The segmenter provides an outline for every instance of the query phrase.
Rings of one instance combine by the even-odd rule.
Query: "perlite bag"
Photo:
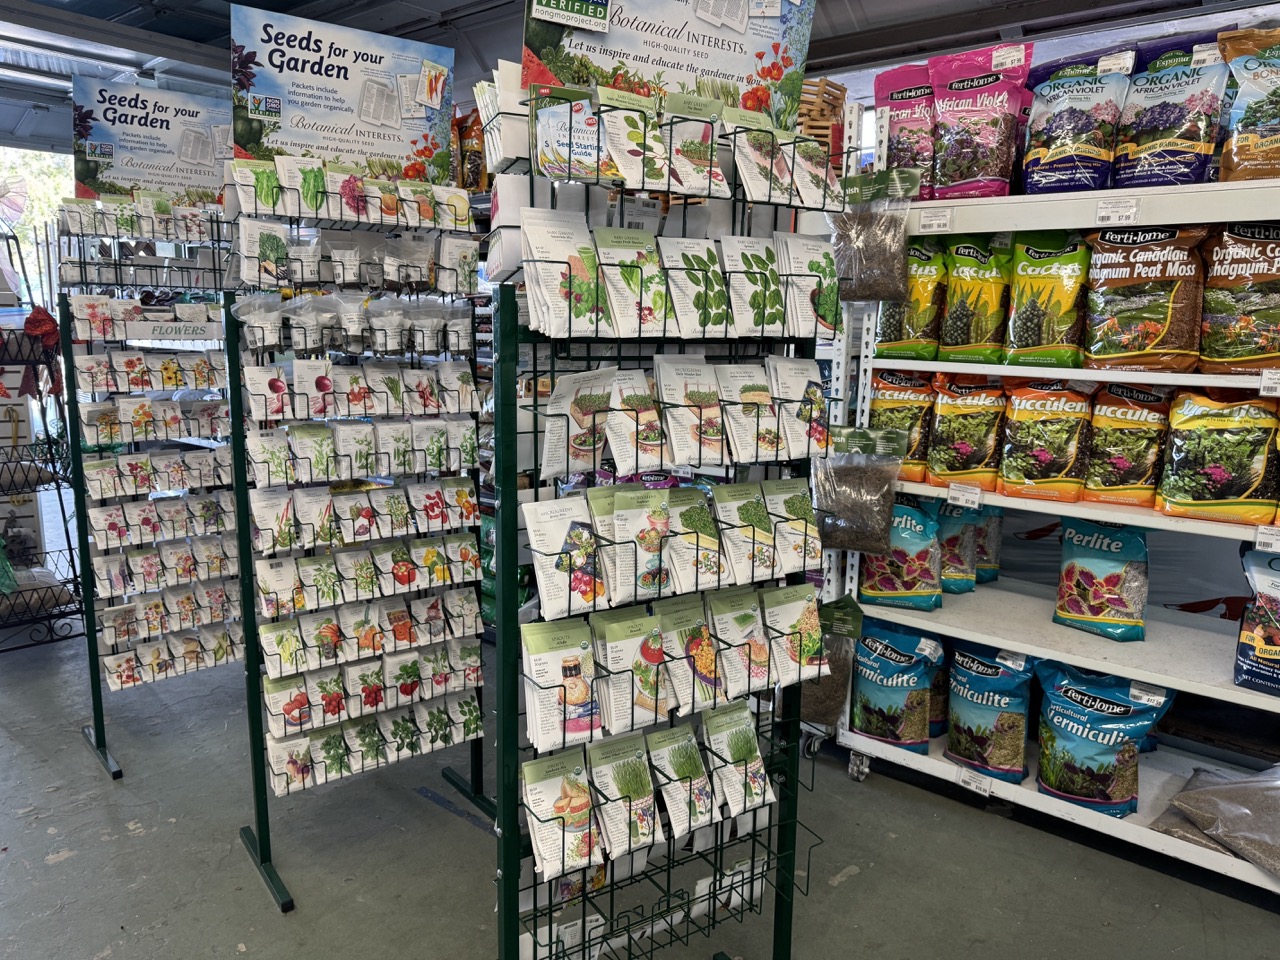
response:
[[[941,606],[941,556],[938,540],[937,501],[898,493],[893,511],[889,553],[884,554],[864,553],[861,558],[858,597],[859,602],[931,611]]]
[[[940,327],[938,356],[940,360],[982,363],[1001,363],[1006,335],[1012,262],[1011,236],[1007,232],[991,235],[955,235],[948,244],[945,257],[947,272],[946,312]]]
[[[1231,223],[1214,232],[1201,247],[1206,272],[1203,299],[1202,327],[1199,352],[1199,369],[1206,373],[1251,372],[1263,367],[1280,365],[1280,223],[1268,223]]]
[[[931,424],[935,393],[930,381],[919,375],[904,371],[880,370],[872,376],[869,427],[873,429],[889,429],[906,431],[907,446],[899,473],[899,480],[919,482],[924,480],[929,435]]]
[[[982,376],[938,373],[934,379],[936,395],[926,458],[926,481],[934,486],[947,486],[953,482],[977,486],[989,492],[996,489],[1000,449],[1000,429],[1005,409],[1004,393],[999,381]]]
[[[1078,233],[1066,231],[1037,231],[1017,234],[1015,243],[1009,319],[1004,362],[1010,365],[1029,366],[1080,367],[1083,361],[1082,341],[1085,300],[1085,280],[1090,258],[1089,249]]]
[[[1000,507],[983,505],[980,512],[980,518],[975,530],[975,541],[977,562],[976,571],[976,584],[995,582],[999,576],[1004,510]]]
[[[1040,752],[1037,779],[1040,792],[1119,818],[1137,810],[1139,743],[1171,705],[1173,693],[1161,688],[1119,677],[1099,676],[1055,662],[1040,662],[1034,669],[1044,692],[1039,729]]]
[[[944,593],[960,594],[973,591],[976,581],[977,558],[976,543],[976,528],[979,517],[978,509],[960,507],[944,501],[938,501],[939,543],[941,554],[941,585]]]
[[[1031,683],[1036,661],[1025,655],[955,640],[950,660],[949,721],[945,754],[947,758],[1000,780],[1019,783],[1027,777],[1026,750],[1027,726]]]
[[[855,649],[856,668],[853,683],[851,727],[857,733],[922,754],[928,752],[931,677],[934,669],[943,661],[943,648],[937,641],[920,633],[867,617]]]
[[[1059,583],[1053,621],[1118,641],[1144,640],[1144,619],[1148,588],[1147,552],[1144,532],[1134,528],[1067,518],[1064,522]]]
[[[1137,387],[1115,383],[1104,385],[1094,397],[1087,469],[1081,500],[1151,507],[1155,504],[1156,485],[1168,426],[1170,389],[1158,387]]]
[[[1059,381],[1006,381],[1007,403],[1004,421],[1004,442],[997,490],[1002,495],[1073,502],[1079,499],[1086,469],[1091,406],[1089,394],[1093,385]]]
[[[904,302],[883,301],[879,306],[875,337],[877,358],[931,360],[936,359],[940,324],[945,309],[948,280],[944,249],[937,241],[915,237],[907,245],[907,283],[908,299]]]

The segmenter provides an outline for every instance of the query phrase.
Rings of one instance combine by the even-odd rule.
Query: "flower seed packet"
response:
[[[664,841],[661,824],[658,817],[654,786],[650,773],[644,734],[637,733],[628,736],[614,737],[590,744],[587,749],[594,804],[607,854],[613,859]]]
[[[765,504],[774,528],[778,574],[783,575],[819,569],[821,565],[822,551],[808,481],[802,478],[783,480],[764,480],[761,484]]]
[[[775,800],[761,755],[753,718],[745,702],[735,702],[702,712],[702,728],[709,766],[715,785],[715,795],[728,805],[732,816],[739,816],[747,810],[770,804]]]
[[[267,753],[274,795],[280,797],[314,786],[316,782],[311,753],[310,739],[306,736],[297,736],[286,739],[269,738],[267,742]]]
[[[330,360],[300,359],[293,360],[293,418],[300,420],[329,417],[338,412],[338,399],[334,391],[333,364]]]
[[[596,688],[600,698],[604,725],[609,733],[616,734],[643,727],[666,717],[669,682],[664,667],[661,632],[657,619],[631,608],[615,611],[601,611],[591,616],[590,623],[595,639],[596,661],[608,671]]]
[[[600,729],[602,720],[597,697],[598,684],[591,631],[585,620],[573,619],[568,621],[521,624],[521,631],[526,697],[528,705],[527,730],[531,742],[538,750],[551,750],[593,739]]]
[[[123,432],[117,403],[113,400],[108,402],[94,403],[85,403],[80,405],[80,413],[84,442],[92,446],[117,444],[123,442]]]
[[[308,669],[317,669],[320,665],[317,657],[313,663],[309,658],[300,633],[297,620],[288,620],[277,623],[262,624],[259,629],[259,640],[262,650],[263,660],[268,676],[276,679],[301,673]]]
[[[111,598],[122,597],[131,591],[131,585],[128,560],[122,555],[107,555],[92,558],[96,593],[98,597],[105,600]]]
[[[722,466],[728,461],[717,380],[712,365],[661,356],[655,357],[655,370],[659,396],[665,407],[665,423],[674,465],[685,464],[697,467]]]
[[[666,273],[667,285],[680,338],[688,340],[719,339],[733,338],[738,335],[729,307],[725,278],[715,241],[665,236],[658,238],[661,264]]]
[[[297,563],[297,574],[302,587],[305,610],[316,611],[335,606],[341,601],[339,573],[332,555],[323,554],[315,556],[298,558]]]
[[[161,432],[162,427],[157,418],[154,406],[157,402],[145,397],[130,396],[116,398],[117,419],[120,430],[120,440],[127,442],[143,442],[169,438]]]
[[[690,832],[713,823],[719,818],[719,807],[715,801],[692,724],[687,724],[646,734],[645,740],[655,774],[654,780],[662,794],[670,822],[671,838],[677,841]]]
[[[297,488],[291,493],[295,527],[297,534],[297,548],[311,549],[321,545],[341,546],[343,542],[338,525],[333,516],[333,503],[328,487]]]
[[[158,378],[159,385],[158,389],[165,390],[177,390],[188,387],[178,356],[173,354],[151,354],[148,360],[148,364],[153,370],[153,379]]]
[[[297,482],[294,467],[291,459],[287,431],[283,429],[246,431],[245,439],[246,449],[250,465],[251,476],[259,488],[289,485]]]
[[[278,488],[250,489],[249,494],[250,513],[254,524],[254,545],[256,550],[266,556],[295,548],[299,544],[295,529],[292,496],[288,489]]]
[[[719,100],[675,93],[667,95],[664,111],[664,136],[668,139],[671,159],[671,191],[684,195],[727,199],[731,196],[729,184],[720,166],[717,147],[717,120],[724,107]]]
[[[410,505],[404,489],[383,487],[368,491],[369,503],[374,512],[375,526],[375,537],[382,539],[404,536],[416,532],[416,528]]]
[[[609,594],[614,606],[623,606],[684,592],[683,581],[675,574],[676,557],[672,547],[670,494],[675,491],[665,489],[651,490],[640,484],[630,484],[616,490],[613,499],[613,540],[617,546],[612,550],[613,580],[618,592]]]
[[[414,461],[411,426],[407,421],[381,422],[375,425],[378,474],[390,476],[400,476],[413,473]]]
[[[123,504],[124,521],[129,530],[132,541],[136,543],[151,543],[163,537],[161,519],[156,506],[164,501],[140,501]],[[182,505],[183,501],[178,497],[169,503]],[[175,530],[173,535],[180,536],[187,534],[185,529],[179,533]],[[110,543],[104,545],[110,547]],[[181,514],[185,515],[184,509]]]
[[[159,596],[146,596],[139,599],[135,606],[135,616],[138,623],[140,636],[154,637],[164,632],[168,627],[163,598]]]
[[[741,585],[777,578],[780,574],[777,559],[778,536],[775,531],[777,522],[770,514],[758,483],[744,483],[713,487],[712,501],[720,527],[722,548],[730,564],[734,578]]]
[[[106,654],[113,652],[137,639],[140,635],[136,604],[126,603],[121,605],[107,607],[98,611],[99,636],[99,653]]]
[[[113,691],[118,691],[144,682],[135,652],[130,650],[122,653],[105,656],[101,659],[103,673],[109,689]]]
[[[615,366],[596,370],[559,376],[547,406],[544,418],[541,475],[548,479],[600,469],[606,445],[606,423],[608,419],[613,380],[618,371]]]
[[[134,454],[122,454],[117,458],[121,479],[121,484],[126,495],[145,495],[158,489],[156,473],[152,461],[151,455],[147,453],[138,453]]]
[[[111,357],[105,354],[73,356],[77,389],[84,392],[113,392],[118,390],[116,371],[112,363]]]
[[[83,473],[87,497],[91,500],[100,500],[122,495],[126,492],[124,485],[125,481],[121,474],[116,457],[84,461]]]
[[[414,720],[414,712],[408,709],[391,712],[380,713],[377,718],[378,726],[387,744],[387,754],[397,760],[405,759],[422,753],[422,734]]]
[[[258,593],[259,611],[264,617],[271,618],[305,610],[304,600],[295,560],[291,558],[278,559],[259,559],[254,562]]]
[[[295,463],[295,471],[298,481],[302,483],[326,482],[337,478],[337,462],[332,431],[327,424],[293,424],[288,429],[288,438]]]
[[[787,335],[832,340],[836,334],[843,333],[843,309],[841,304],[833,248],[829,239],[823,237],[775,233],[779,275],[785,303]]]
[[[763,623],[759,601],[754,589],[745,587],[733,590],[722,590],[706,595],[706,604],[713,634],[720,647],[720,664],[725,681],[725,696],[735,698],[745,693],[770,689],[777,680],[777,667],[771,657],[770,640]]]
[[[781,426],[779,409],[773,400],[763,366],[748,364],[727,364],[714,367],[719,387],[723,416],[735,463],[767,463],[789,459]]]
[[[197,612],[199,605],[190,585],[184,585],[176,587],[167,587],[162,590],[168,629],[185,629],[200,625]]]
[[[374,526],[374,512],[364,491],[334,495],[332,499],[333,515],[336,519],[343,543],[351,544],[373,540]]]
[[[597,227],[592,231],[601,276],[614,326],[614,335],[618,337],[660,337],[675,334],[674,317],[669,317],[665,275],[659,263],[656,240],[652,233],[642,230]],[[668,331],[668,318],[672,321]]]
[[[553,879],[567,873],[603,863],[600,836],[592,806],[584,750],[576,749],[526,762],[521,767],[522,789],[537,870],[543,880]]]
[[[224,553],[222,540],[217,537],[195,537],[189,542],[190,554],[195,566],[194,579],[203,579],[222,576],[235,576],[239,569],[238,560],[233,560]]]
[[[605,431],[609,444],[608,449],[614,460],[619,475],[627,476],[647,470],[661,469],[671,463],[671,455],[666,442],[666,435],[650,381],[644,372],[639,370],[617,370],[613,379],[605,424]]]
[[[772,241],[762,238],[724,236],[720,242],[733,322],[738,335],[744,337],[785,335],[787,318],[776,249]]]
[[[189,497],[186,502],[191,521],[190,526],[192,534],[198,536],[235,530],[234,502],[229,510],[224,508],[222,500],[216,495],[211,496]]]
[[[377,474],[375,428],[371,422],[344,421],[331,423],[336,467],[334,474],[335,479],[357,479]]]
[[[114,389],[131,393],[136,393],[161,389],[158,371],[151,371],[148,361],[148,353],[115,351],[110,354],[111,365],[115,376],[116,385]]]
[[[561,500],[523,503],[522,510],[532,549],[543,618],[552,620],[608,606],[603,567],[599,560],[596,540],[585,498],[571,497]]]
[[[174,452],[172,453],[155,453],[150,460],[156,490],[161,491],[178,492],[186,490],[191,484],[185,459],[183,454]]]
[[[341,580],[342,599],[347,603],[373,600],[380,596],[377,568],[368,549],[357,549],[341,550],[333,554]]]
[[[225,371],[209,353],[185,352],[177,357],[186,384],[191,388],[197,390],[219,390],[225,387]]]
[[[753,202],[789,205],[795,200],[792,174],[787,156],[790,151],[786,141],[790,138],[770,127],[767,115],[726,106],[723,116],[732,147],[738,179],[744,188],[748,199]]]
[[[789,455],[795,459],[825,455],[830,446],[828,407],[821,376],[816,360],[792,359],[766,356],[766,367],[774,401],[779,407],[783,435]]]
[[[767,588],[759,591],[760,601],[764,609],[764,622],[770,637],[778,678],[784,686],[829,675],[830,671],[819,618],[816,591],[812,585],[804,584],[795,586]]]

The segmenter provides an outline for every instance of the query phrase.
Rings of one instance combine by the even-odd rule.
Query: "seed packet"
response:
[[[702,712],[702,729],[708,757],[708,765],[715,784],[715,795],[728,805],[731,816],[738,816],[748,810],[774,803],[774,794],[760,754],[754,720],[745,702],[735,702]]]
[[[429,481],[407,484],[404,491],[416,531],[422,534],[437,534],[443,532],[450,524],[443,488],[440,481]]]
[[[1170,389],[1158,387],[1138,387],[1122,384],[1104,384],[1094,398],[1085,482],[1081,500],[1151,507],[1155,505],[1157,483],[1169,421]]]
[[[387,742],[380,732],[376,717],[370,717],[357,722],[343,724],[344,737],[353,771],[359,772],[379,768],[395,761],[389,751]]]
[[[725,329],[724,336],[782,336],[786,333],[787,310],[779,269],[778,254],[771,239],[725,236],[720,240],[732,322]]]
[[[976,530],[979,519],[979,510],[959,507],[944,501],[938,501],[939,544],[941,555],[941,586],[944,593],[958,594],[972,592],[975,586],[977,565]]]
[[[1061,381],[1006,381],[1006,409],[1003,427],[1003,448],[997,490],[1003,495],[1075,502],[1080,497],[1086,472],[1091,410],[1090,396],[1091,384]]]
[[[366,401],[367,412],[374,416],[402,416],[408,413],[405,398],[406,389],[399,366],[394,363],[364,363],[361,368],[365,387],[371,394]]]
[[[731,189],[720,167],[716,137],[717,120],[724,106],[717,100],[670,92],[665,99],[663,131],[671,150],[671,192],[693,196],[729,198]]]
[[[656,402],[653,397],[651,384],[645,373],[639,370],[616,370],[612,379],[612,388],[604,423],[610,453],[620,475],[629,475],[645,470],[658,469],[671,462],[671,455],[667,449],[666,436]]]
[[[446,649],[449,662],[452,668],[449,683],[449,692],[459,692],[480,687],[484,684],[481,641],[474,637],[452,637],[446,640]]]
[[[378,713],[376,718],[379,730],[386,744],[388,757],[393,762],[416,756],[422,752],[422,734],[415,722],[413,709]]]
[[[276,679],[301,673],[308,669],[317,669],[320,665],[318,657],[308,657],[310,651],[304,645],[297,621],[288,620],[277,623],[263,623],[259,629],[259,641],[261,645],[263,661],[269,677]]]
[[[297,535],[297,546],[304,549],[310,549],[322,544],[336,546],[343,544],[339,526],[333,515],[333,502],[328,487],[297,488],[291,493],[293,518]]]
[[[577,749],[525,762],[521,768],[522,794],[528,820],[537,871],[543,880],[553,879],[567,873],[603,863],[600,835],[590,796],[584,750]]]
[[[1014,140],[1023,87],[1027,80],[1033,43],[1003,45],[931,58],[928,62],[929,80],[934,95],[933,196],[942,199],[1007,195],[1018,149]]]
[[[313,727],[313,712],[318,723],[321,707],[318,699],[313,706],[308,694],[307,675],[295,675],[276,679],[268,677],[263,683],[263,695],[269,733],[278,740]]]
[[[297,572],[296,561],[292,558],[254,560],[260,613],[267,618],[305,611],[305,599]]]
[[[833,247],[829,238],[786,233],[775,233],[774,241],[784,301],[786,335],[796,337],[816,337],[820,340],[830,340],[844,331],[843,316]]]
[[[421,638],[411,615],[402,599],[396,598],[382,601],[380,609],[381,616],[380,627],[383,633],[384,649],[391,651],[414,650],[418,649],[418,642]],[[427,635],[424,629],[422,637]]]
[[[165,539],[157,509],[156,502],[146,501],[125,503],[122,508],[124,520],[129,533],[129,540],[138,544],[154,542],[159,539]],[[103,546],[114,546],[113,540],[108,539]],[[180,498],[174,502],[181,504]]]
[[[764,463],[790,459],[781,428],[779,409],[774,403],[764,367],[750,364],[726,364],[713,367],[717,381],[724,424],[736,463]]]
[[[1280,225],[1273,223],[1233,223],[1216,229],[1201,247],[1206,270],[1198,369],[1207,373],[1245,373],[1280,363],[1280,299],[1275,293],[1280,273]]]
[[[763,622],[769,642],[778,682],[785,686],[830,675],[830,667],[818,613],[817,593],[811,584],[796,585],[761,589],[758,594],[763,611]]]
[[[534,556],[534,566],[538,584],[543,618],[551,620],[608,606],[602,566],[598,558],[597,545],[585,498],[571,497],[564,500],[524,503],[522,509]]]
[[[384,635],[381,626],[381,606],[378,601],[347,603],[338,609],[338,620],[344,636],[350,638],[353,642],[348,654],[348,661],[366,661],[383,653]]]
[[[103,446],[121,443],[124,439],[118,404],[114,401],[95,403],[85,403],[80,405],[80,413],[84,442],[91,446]]]
[[[710,779],[706,772],[692,724],[687,724],[665,730],[648,733],[645,738],[655,774],[655,782],[662,795],[670,823],[671,839],[678,841],[689,832],[714,823],[719,817],[719,808],[712,793]]]
[[[595,808],[606,851],[612,860],[661,842],[665,839],[657,813],[654,785],[650,773],[644,735],[639,733],[628,736],[616,737],[588,745],[587,752]]]
[[[165,632],[168,627],[163,598],[155,595],[141,597],[135,604],[135,614],[139,624],[139,636],[155,637]]]
[[[669,532],[674,535],[666,543],[677,590],[683,592],[717,589],[735,584],[734,577],[720,542],[720,531],[712,514],[705,493],[697,488],[677,488],[665,492],[671,518]]]
[[[1010,308],[1004,362],[1011,365],[1066,367],[1080,367],[1083,362],[1082,340],[1084,327],[1085,279],[1090,259],[1089,249],[1077,233],[1066,231],[1038,231],[1017,234],[1014,249]]]
[[[250,467],[250,475],[259,488],[288,485],[298,482],[290,454],[287,432],[283,429],[246,431],[245,441]]]
[[[823,455],[829,448],[831,441],[829,430],[829,402],[824,390],[823,380],[816,361],[766,356],[765,362],[771,393],[780,410],[781,431],[789,455],[794,458]]]
[[[767,689],[779,680],[779,667],[776,654],[771,652],[769,635],[764,626],[759,597],[753,588],[748,586],[735,589],[721,589],[705,595],[706,612],[717,651],[716,677],[722,684],[719,696],[721,700],[737,698],[747,693]]]
[[[295,530],[291,493],[286,489],[251,489],[249,493],[250,513],[254,528],[254,546],[258,552],[268,555],[294,548],[298,539]]]
[[[733,157],[738,181],[743,187],[748,200],[752,202],[789,205],[796,199],[794,181],[789,161],[791,136],[772,128],[766,115],[727,106],[721,113]]]
[[[352,760],[347,747],[344,727],[336,722],[328,729],[314,731],[309,736],[310,750],[315,768],[316,783],[332,782],[353,773]]]
[[[105,459],[85,460],[83,472],[87,498],[91,500],[101,500],[125,494],[127,486],[132,484],[132,478],[123,477],[117,460],[114,456]]]
[[[608,419],[613,380],[618,371],[615,366],[598,370],[560,376],[546,407],[541,461],[541,476],[552,478],[597,469],[603,457],[606,443],[606,423]]]
[[[340,602],[340,580],[336,565],[331,555],[322,554],[315,556],[298,558],[297,563],[297,572],[302,588],[304,600],[304,609],[314,611],[335,606]]]
[[[175,674],[172,655],[165,640],[138,643],[133,650],[138,662],[138,674],[143,683],[161,681]]]
[[[613,336],[614,328],[592,238],[581,212],[541,211],[531,208],[521,208],[521,233],[522,255],[529,293],[531,327],[552,338]]]
[[[723,339],[737,335],[733,320],[729,312],[729,302],[720,255],[713,240],[661,236],[657,241],[671,306],[678,328],[678,335],[683,339]]]
[[[798,478],[787,480],[765,480],[760,483],[767,513],[774,530],[777,574],[784,575],[820,568],[822,552],[812,499],[807,480]]]
[[[98,638],[99,652],[105,654],[113,652],[137,639],[140,635],[139,623],[136,603],[129,602],[121,605],[106,607],[98,611],[98,622],[99,634]]]
[[[172,635],[166,638],[172,671],[176,674],[182,674],[213,666],[212,658],[207,655],[201,646],[198,633],[194,631],[189,631]]]
[[[373,423],[358,421],[342,421],[331,423],[335,467],[334,478],[345,480],[362,478],[377,474],[376,436]]]
[[[332,501],[333,516],[338,526],[343,544],[371,541],[374,537],[374,513],[367,496],[364,492],[334,495]]]
[[[1064,521],[1060,576],[1054,622],[1120,641],[1143,640],[1148,577],[1145,532],[1134,528],[1069,519]]]
[[[673,465],[684,464],[700,467],[723,465],[728,459],[724,433],[723,415],[719,401],[718,383],[713,367],[707,364],[664,358],[655,356],[655,371],[659,395],[665,407],[665,426],[672,450]]]
[[[925,479],[926,458],[935,394],[930,380],[923,376],[904,371],[882,370],[872,374],[870,413],[868,426],[873,429],[888,429],[905,431],[907,435],[907,452],[903,458],[899,474],[900,481],[921,482]]]
[[[73,356],[77,389],[86,392],[96,393],[101,392],[114,392],[120,389],[116,371],[113,366],[111,356],[103,354]]]
[[[316,666],[333,666],[351,659],[354,644],[345,637],[336,611],[331,610],[305,614],[297,618],[298,627],[309,657],[313,657],[317,660]]]
[[[1164,466],[1156,496],[1156,508],[1168,514],[1248,524],[1270,523],[1277,500],[1279,462],[1275,445],[1279,423],[1274,399],[1255,397],[1251,392],[1211,389],[1203,391],[1181,390],[1175,396],[1169,415],[1169,433],[1164,452]]]
[[[95,592],[99,598],[105,599],[116,597],[122,597],[131,591],[131,585],[128,560],[122,555],[107,555],[92,558],[95,583]]]
[[[722,550],[729,562],[735,581],[743,585],[775,578],[779,574],[777,553],[781,538],[775,533],[775,524],[782,521],[771,516],[758,483],[742,483],[713,487],[712,501],[720,526]]]
[[[449,445],[449,434],[447,424],[443,421],[435,419],[411,419],[410,424],[414,459],[412,472],[419,473],[449,469],[451,459]]]
[[[1218,46],[1232,73],[1221,106],[1226,129],[1220,132],[1222,137],[1220,178],[1223,182],[1276,177],[1280,172],[1280,152],[1274,142],[1276,90],[1280,85],[1277,81],[1277,67],[1280,63],[1277,48],[1280,44],[1280,32],[1274,30],[1247,29],[1218,33]]]
[[[947,302],[948,277],[944,246],[934,240],[918,237],[909,239],[907,249],[907,279],[908,301],[904,303],[882,302],[877,315],[875,338],[876,358],[916,359],[930,361],[937,357],[940,326]]]
[[[890,539],[891,548],[888,554],[862,554],[858,601],[930,611],[942,606],[941,583],[941,553],[938,538],[937,501],[920,499],[899,493],[895,501]]]
[[[980,510],[979,519],[975,528],[976,580],[978,584],[995,582],[999,576],[1004,510],[1000,507],[984,505]]]
[[[190,517],[190,532],[196,536],[219,533],[229,532],[235,529],[234,504],[228,511],[216,495],[215,496],[188,497],[186,502]],[[235,538],[228,538],[227,547],[230,548]]]
[[[936,394],[933,418],[926,458],[926,481],[935,486],[946,486],[953,482],[973,485],[988,491],[996,490],[1000,451],[999,440],[1005,405],[1004,392],[999,382],[985,377],[939,373],[933,378]]]
[[[341,578],[341,595],[344,602],[354,603],[376,599],[379,594],[379,581],[377,568],[368,549],[357,549],[341,550],[332,554]]]
[[[954,640],[949,671],[950,713],[945,754],[948,759],[1005,782],[1020,783],[1027,777],[1026,744],[1031,682],[1036,666],[1035,659],[1024,655]]]
[[[658,618],[671,686],[677,706],[668,699],[671,712],[689,715],[703,708],[726,700],[719,647],[712,636],[701,596],[694,595],[657,601],[652,606],[654,616]]]
[[[144,682],[141,669],[133,649],[122,653],[105,656],[101,658],[102,670],[109,689],[113,691],[117,691],[131,687]]]
[[[367,494],[370,506],[374,513],[375,524],[374,537],[382,539],[402,536],[416,532],[415,523],[404,489],[383,487],[370,490]]]
[[[877,161],[877,168],[889,170],[903,169],[919,171],[919,200],[933,199],[934,91],[930,81],[929,66],[922,64],[906,64],[877,73],[874,82],[874,104],[878,119],[881,115],[886,129],[887,145],[883,166]]]
[[[418,568],[408,547],[403,541],[396,539],[389,539],[375,543],[370,551],[378,576],[379,592],[385,597],[400,593],[407,593],[417,588]]]
[[[950,238],[945,255],[948,277],[946,312],[941,324],[938,356],[940,360],[985,363],[1000,363],[1006,337],[1012,257],[1009,233],[986,235],[955,235]]]
[[[527,719],[529,740],[540,750],[556,749],[592,739],[602,726],[598,695],[603,686],[597,676],[590,628],[584,620],[572,619],[558,623],[521,624],[521,629],[526,695],[529,705]]]
[[[1124,188],[1205,182],[1213,154],[1221,100],[1230,71],[1219,53],[1216,31],[1147,41],[1138,45],[1136,69],[1119,119],[1113,187]]]
[[[621,337],[660,337],[676,334],[675,319],[671,312],[666,294],[665,272],[660,267],[656,242],[652,233],[642,230],[596,227],[592,232],[602,279],[614,325],[614,335]]]
[[[460,360],[438,362],[434,369],[439,385],[444,413],[479,413],[479,399],[472,370],[469,362]]]
[[[1172,704],[1172,691],[1120,677],[1101,676],[1055,662],[1039,661],[1034,670],[1044,692],[1039,729],[1040,752],[1037,781],[1040,792],[1112,816],[1121,817],[1138,810],[1139,744]]]
[[[645,615],[642,607],[598,612],[590,616],[596,661],[604,670],[595,687],[604,729],[612,735],[640,728],[666,717],[669,684],[664,666],[660,629],[656,618]]]
[[[1129,76],[1135,64],[1134,49],[1118,47],[1054,61],[1034,67],[1029,74],[1028,85],[1034,92],[1027,129],[1028,141],[1023,166],[1023,180],[1028,194],[1101,189],[1109,187],[1119,118],[1129,87]]]
[[[855,649],[856,669],[853,682],[851,726],[856,733],[921,754],[927,753],[929,744],[930,676],[943,661],[945,651],[937,641],[910,629],[867,617]]]

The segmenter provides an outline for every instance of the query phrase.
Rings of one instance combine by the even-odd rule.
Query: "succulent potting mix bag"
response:
[[[1237,89],[1228,116],[1229,129],[1222,149],[1220,179],[1226,181],[1280,177],[1280,143],[1275,138],[1280,129],[1280,30],[1247,29],[1220,33],[1218,37],[1219,48],[1228,65]]]
[[[945,257],[948,280],[945,314],[940,327],[938,356],[940,360],[985,363],[1001,363],[1006,335],[1012,262],[1011,236],[1007,232],[993,235],[954,235],[949,241]]]
[[[1207,179],[1215,146],[1217,121],[1229,71],[1218,53],[1216,32],[1159,39],[1138,45],[1136,67],[1119,120],[1113,181],[1116,188],[1199,183]]]
[[[972,592],[976,581],[977,556],[976,549],[976,527],[979,517],[978,509],[960,507],[945,501],[938,501],[938,536],[941,553],[941,585],[943,592],[955,594]]]
[[[1241,622],[1237,646],[1234,679],[1235,685],[1275,695],[1280,694],[1280,555],[1251,549],[1243,557],[1244,570],[1254,596],[1245,609]]]
[[[1027,777],[1026,746],[1030,689],[1036,661],[1026,655],[955,640],[951,652],[949,676],[950,709],[945,754],[948,759],[1007,782],[1019,783]]]
[[[1000,427],[1005,408],[1004,392],[999,382],[982,376],[937,373],[933,379],[936,392],[933,417],[926,457],[926,481],[936,486],[947,486],[953,482],[974,485],[988,492],[996,489],[1000,449]]]
[[[1039,231],[1016,234],[1010,297],[1010,311],[1004,362],[1010,365],[1080,367],[1083,361],[1082,345],[1085,283],[1090,257],[1089,249],[1078,233],[1067,231]]]
[[[932,672],[943,660],[943,648],[937,641],[906,628],[867,617],[855,648],[856,670],[853,683],[852,729],[859,734],[923,754],[928,752],[930,700],[930,684]]]
[[[908,300],[904,302],[882,301],[878,312],[876,331],[876,358],[933,360],[937,356],[940,325],[947,300],[947,264],[943,247],[933,239],[913,238],[907,246],[907,278]]]
[[[1020,42],[930,58],[928,67],[934,98],[934,197],[941,198],[1007,196],[1018,149],[1014,138],[1034,44]]]
[[[903,458],[899,474],[899,480],[919,482],[924,480],[927,450],[935,392],[930,380],[914,373],[903,371],[879,370],[872,375],[869,427],[873,429],[892,429],[905,431],[907,435],[907,450]]]
[[[1199,352],[1199,369],[1206,373],[1227,373],[1246,372],[1280,364],[1280,223],[1231,223],[1215,231],[1200,248],[1205,266],[1202,324]]]
[[[906,494],[898,494],[893,511],[889,553],[885,554],[864,553],[861,558],[858,597],[860,602],[931,611],[941,606],[941,555],[938,538],[937,501],[932,499],[921,500]]]
[[[1269,524],[1275,517],[1280,469],[1276,447],[1277,429],[1277,401],[1242,390],[1179,390],[1170,409],[1168,438],[1165,448],[1163,470],[1156,498],[1156,507],[1167,514],[1251,524]]]
[[[1096,675],[1056,662],[1041,661],[1034,669],[1044,691],[1039,728],[1040,750],[1037,779],[1040,792],[1119,818],[1137,810],[1139,743],[1172,704],[1173,692],[1120,677]]]
[[[1061,381],[1008,381],[1002,456],[999,469],[998,492],[1004,495],[1074,502],[1079,499],[1086,471],[1091,408],[1090,398],[1091,384]]]
[[[1154,227],[1106,229],[1086,235],[1091,248],[1085,341],[1085,367],[1191,372],[1198,359],[1204,268],[1197,247],[1207,233],[1206,227]]]
[[[975,529],[976,569],[976,584],[995,582],[999,575],[1004,510],[1000,507],[983,505],[980,510],[980,517]]]
[[[920,172],[919,200],[933,199],[934,97],[928,66],[924,64],[905,64],[877,74],[874,81],[874,104],[877,112],[884,111],[887,128],[887,146],[883,169],[889,170],[902,169],[916,170]]]
[[[1043,64],[1030,70],[1028,86],[1035,92],[1028,125],[1028,142],[1023,164],[1024,189],[1029,194],[1101,189],[1110,185],[1117,124],[1129,85],[1129,77],[1134,65],[1134,50],[1122,48],[1096,52]]]
[[[1094,398],[1085,485],[1081,495],[1082,500],[1152,507],[1155,503],[1156,489],[1164,443],[1167,433],[1171,391],[1166,388],[1113,383],[1103,385]]]
[[[1065,519],[1063,525],[1060,576],[1053,621],[1118,641],[1144,640],[1144,618],[1148,587],[1147,551],[1144,531],[1119,525],[1094,523],[1077,519]]]

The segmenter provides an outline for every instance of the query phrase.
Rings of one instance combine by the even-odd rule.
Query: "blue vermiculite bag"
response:
[[[1036,660],[1024,655],[955,640],[952,648],[950,671],[950,711],[946,757],[1000,780],[1019,783],[1027,776],[1026,747],[1030,687]]]
[[[918,632],[867,617],[855,649],[856,670],[853,683],[852,728],[857,733],[920,753],[928,752],[931,677],[943,658],[943,648],[937,641]]]

